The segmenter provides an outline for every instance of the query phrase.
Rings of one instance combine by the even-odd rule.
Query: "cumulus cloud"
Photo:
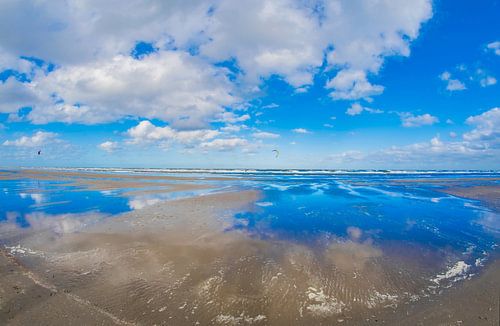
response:
[[[248,140],[241,138],[230,138],[224,139],[217,139],[207,142],[202,142],[199,146],[203,149],[207,149],[221,151],[230,151],[238,149],[245,149],[248,144]]]
[[[292,132],[300,134],[307,134],[311,132],[304,128],[294,128],[296,129],[292,129]]]
[[[33,1],[9,1],[0,3],[0,69],[28,70],[26,60],[21,62],[20,56],[36,57],[56,64],[57,69],[37,76],[23,87],[12,81],[1,85],[0,93],[11,94],[13,99],[2,103],[1,112],[15,112],[21,106],[34,106],[28,118],[35,123],[42,124],[54,121],[91,124],[111,122],[128,116],[162,120],[177,128],[203,128],[213,121],[222,121],[229,108],[241,107],[241,94],[253,93],[265,78],[278,76],[298,90],[305,90],[326,63],[327,70],[337,74],[326,85],[333,99],[360,99],[380,94],[384,88],[369,81],[367,76],[377,74],[387,56],[399,55],[408,56],[411,41],[418,37],[420,26],[432,16],[431,0],[399,1],[296,1],[292,0],[236,2],[231,0],[170,1],[152,0],[146,3],[136,0],[125,2],[114,0],[105,2],[93,0],[84,3],[61,1]],[[138,41],[150,42],[157,51],[138,60],[128,56]],[[234,70],[213,64],[234,60]]]
[[[97,146],[102,150],[107,151],[105,152],[111,153],[118,149],[119,148],[119,144],[116,142],[110,141],[106,141],[102,143]]]
[[[237,2],[229,0],[222,0],[215,4],[213,14],[211,18],[212,22],[204,32],[211,37],[211,41],[201,45],[201,53],[217,61],[223,61],[236,57],[238,65],[245,73],[244,78],[252,83],[259,83],[260,77],[268,77],[274,74],[282,76],[287,82],[296,87],[311,83],[315,68],[320,66],[323,61],[323,50],[327,44],[323,38],[319,21],[313,14],[312,9],[306,4],[294,1],[284,0],[270,2],[262,0],[242,2]]]
[[[498,56],[500,56],[500,41],[493,41],[495,42],[488,43],[486,48],[494,53]]]
[[[457,79],[453,79],[451,75],[452,74],[447,71],[445,71],[438,77],[442,80],[446,82],[446,89],[449,91],[456,91],[465,90],[466,88],[465,84],[461,82],[461,81]]]
[[[180,143],[184,145],[189,145],[209,140],[214,138],[220,134],[220,131],[208,129],[192,130],[184,130],[182,131],[176,130],[168,126],[162,127],[156,126],[149,121],[145,120],[140,122],[137,126],[131,128],[126,132],[129,137],[129,143],[134,144],[141,144],[157,142],[162,143],[168,143],[172,142],[176,143]]]
[[[446,88],[449,91],[456,91],[465,90],[466,88],[465,84],[460,81],[456,79],[449,79]]]
[[[256,132],[251,135],[255,138],[262,139],[275,139],[280,137],[280,135],[278,134],[267,132]]]
[[[329,94],[333,99],[354,100],[362,98],[369,98],[372,96],[381,94],[385,88],[380,85],[374,85],[369,82],[364,71],[358,70],[341,70],[335,77],[327,82],[326,88],[334,90]]]
[[[346,114],[353,116],[361,114],[362,112],[366,112],[370,113],[375,114],[383,113],[383,111],[378,109],[374,109],[366,107],[364,107],[359,103],[354,103],[346,110]]]
[[[232,112],[224,112],[221,116],[219,120],[220,121],[227,123],[233,124],[235,123],[242,122],[246,121],[250,119],[250,117],[248,114],[238,115]]]
[[[33,90],[33,88],[30,84],[23,83],[12,77],[9,77],[4,83],[0,82],[0,113],[17,113],[20,108],[30,106],[37,101],[37,97]]]
[[[324,28],[330,35],[334,50],[327,55],[329,65],[342,67],[342,71],[347,70],[349,84],[340,83],[341,89],[336,90],[336,82],[326,84],[328,88],[334,88],[331,96],[335,99],[353,99],[376,95],[383,91],[383,87],[379,85],[373,85],[367,81],[366,72],[377,73],[382,65],[386,56],[395,55],[408,56],[410,52],[409,47],[410,42],[418,36],[420,27],[432,14],[432,5],[430,1],[413,1],[409,7],[408,2],[400,1],[382,1],[378,2],[360,1],[328,1],[326,7],[327,18],[324,23]]]
[[[261,107],[264,109],[274,109],[279,107],[279,105],[275,103],[271,103],[269,104]]]
[[[194,43],[207,22],[207,13],[211,5],[210,1],[172,1],[152,0],[147,2],[135,0],[125,2],[118,0],[103,1],[93,0],[82,2],[71,2],[59,0],[49,1],[28,0],[20,2],[4,1],[0,2],[0,37],[2,41],[1,51],[6,56],[18,57],[22,56],[35,57],[54,62],[60,65],[89,63],[97,59],[108,59],[120,53],[128,53],[139,39],[153,42],[162,47],[173,42],[176,47],[187,47]]]
[[[38,99],[32,103],[33,109],[28,118],[37,124],[59,121],[70,123],[84,123],[89,124],[109,122],[129,116],[161,119],[181,128],[199,128],[205,126],[211,121],[222,118],[226,112],[224,107],[236,104],[238,100],[232,93],[232,86],[222,71],[188,54],[174,51],[165,51],[156,54],[152,54],[141,60],[137,60],[129,56],[118,55],[109,60],[94,62],[84,65],[63,67],[47,75],[36,78],[30,83],[25,83],[26,89],[30,88]]]
[[[150,121],[144,120],[134,127],[130,128],[127,132],[128,139],[125,144],[132,145],[154,145],[166,148],[172,145],[178,145],[184,148],[192,149],[195,148],[205,151],[219,151],[223,152],[228,151],[238,150],[245,153],[254,153],[260,146],[260,140],[252,142],[250,142],[245,138],[230,136],[225,132],[211,129],[189,130],[177,130],[169,126],[160,127],[153,124]],[[279,135],[265,132],[261,132],[252,134],[256,139],[273,138],[279,137]]]
[[[495,78],[492,76],[487,76],[481,79],[480,78],[480,83],[481,87],[486,87],[491,86],[496,84],[497,82],[496,78]]]
[[[225,126],[220,128],[221,132],[230,133],[236,133],[249,128],[249,127],[243,124],[237,125],[231,124],[229,124]]]
[[[479,164],[492,163],[498,165],[498,158],[500,155],[500,108],[494,108],[479,115],[469,117],[466,122],[474,128],[463,135],[463,139],[459,141],[442,141],[439,136],[434,137],[426,142],[421,142],[403,146],[394,146],[373,152],[365,153],[358,151],[349,151],[332,155],[328,159],[340,164],[370,162],[386,166],[391,165],[408,166],[415,167],[415,164],[421,164],[425,166],[438,166],[450,168],[450,163],[456,163],[470,165],[475,163]]]
[[[416,116],[410,113],[404,113],[400,115],[403,127],[418,127],[428,125],[432,125],[440,121],[438,118],[427,113],[426,114],[418,115]]]
[[[13,140],[8,140],[4,141],[3,145],[5,146],[26,147],[30,148],[31,147],[38,147],[42,146],[51,142],[57,142],[58,140],[57,138],[58,134],[50,132],[38,131],[31,136],[23,136],[17,139]]]
[[[475,127],[472,131],[468,132],[463,135],[464,140],[469,141],[487,141],[489,146],[497,147],[500,143],[500,108],[496,107],[479,115],[467,118],[466,123]]]

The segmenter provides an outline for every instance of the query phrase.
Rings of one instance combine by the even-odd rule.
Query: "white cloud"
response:
[[[246,153],[256,150],[259,146],[258,141],[251,143],[245,138],[225,136],[225,134],[217,130],[208,129],[192,130],[177,130],[168,126],[162,127],[155,126],[149,121],[145,120],[140,122],[137,126],[130,128],[127,132],[129,139],[126,143],[132,145],[156,145],[167,148],[171,145],[180,145],[185,148],[198,148],[204,150],[226,151],[239,150]],[[274,134],[261,132],[253,135],[257,138],[275,138]]]
[[[486,76],[480,80],[480,83],[481,87],[486,87],[491,86],[496,84],[497,82],[496,78],[495,78],[492,76]]]
[[[3,85],[4,93],[13,94],[6,87],[16,87],[25,95],[15,96],[15,101],[5,102],[0,110],[15,112],[20,105],[32,104],[35,108],[28,117],[35,123],[42,124],[54,121],[91,124],[114,121],[129,116],[163,120],[178,128],[202,128],[212,121],[218,121],[226,110],[241,105],[240,94],[256,93],[261,81],[276,74],[298,90],[307,89],[327,60],[328,71],[337,71],[336,76],[327,83],[333,99],[350,99],[367,98],[381,93],[384,86],[372,84],[367,77],[378,73],[386,57],[397,55],[408,56],[410,42],[418,37],[420,26],[432,16],[432,0],[398,1],[345,0],[333,1],[297,1],[291,0],[236,2],[232,0],[194,1],[102,1],[93,0],[82,2],[29,1],[0,3],[0,23],[9,28],[0,28],[0,68],[13,68],[20,71],[32,69],[20,56],[31,56],[55,63],[59,69],[46,74],[40,74],[24,89],[18,85]],[[137,41],[152,42],[159,52],[135,61],[128,56]],[[212,64],[231,59],[239,69],[235,73]],[[227,78],[228,74],[236,75],[235,80]]]
[[[216,130],[207,129],[180,131],[174,129],[168,126],[162,127],[158,127],[152,124],[150,121],[145,120],[140,122],[137,126],[131,128],[126,132],[130,138],[129,143],[134,144],[154,143],[155,142],[166,143],[173,142],[180,143],[184,145],[189,145],[209,140],[214,138],[220,134],[220,132]]]
[[[489,146],[496,146],[500,145],[500,108],[497,107],[485,112],[480,115],[474,116],[467,118],[466,123],[475,127],[473,130],[463,135],[464,140],[469,141],[483,141],[487,142]]]
[[[303,94],[308,92],[309,91],[309,87],[307,86],[301,86],[303,87],[299,87],[295,89],[295,93],[298,94]]]
[[[63,67],[45,77],[37,78],[26,87],[32,87],[39,97],[38,103],[34,103],[34,108],[28,117],[35,123],[47,123],[53,121],[60,121],[68,123],[85,123],[89,124],[109,122],[129,116],[161,119],[176,127],[187,128],[199,128],[205,126],[211,121],[222,118],[232,112],[225,112],[224,107],[236,104],[238,100],[232,93],[232,86],[221,69],[215,68],[192,56],[180,52],[164,51],[157,54],[153,54],[141,60],[136,60],[128,56],[118,55],[107,61],[93,62],[86,65]]]
[[[410,4],[406,1],[325,1],[326,10],[325,29],[331,33],[331,40],[335,48],[329,55],[329,63],[342,66],[349,66],[353,68],[376,72],[381,68],[384,56],[391,55],[409,56],[409,41],[417,37],[422,23],[432,16],[432,4],[428,1],[414,1]]]
[[[186,47],[199,41],[195,40],[208,22],[207,12],[211,4],[207,1],[172,1],[152,0],[147,2],[135,0],[125,2],[118,0],[105,1],[93,0],[78,2],[56,0],[50,1],[27,0],[20,2],[4,1],[0,2],[0,21],[4,27],[0,28],[1,50],[7,55],[17,57],[21,55],[49,60],[60,65],[86,64],[97,59],[108,59],[120,54],[129,53],[135,43],[139,40],[151,41],[162,47],[173,40],[175,46]]]
[[[20,108],[29,106],[36,102],[37,98],[31,86],[31,85],[20,82],[14,78],[10,77],[4,83],[0,82],[0,113],[16,113]]]
[[[342,83],[340,89],[336,89],[336,83],[329,82],[326,87],[335,89],[330,96],[335,99],[354,99],[378,95],[383,91],[383,87],[379,85],[373,85],[366,79],[366,72],[377,73],[382,65],[386,56],[395,55],[409,56],[409,43],[418,36],[420,25],[432,16],[432,6],[430,1],[412,1],[411,5],[404,1],[329,1],[325,3],[327,18],[324,23],[324,29],[328,31],[334,50],[328,54],[328,63],[341,68],[350,75],[348,86]]]
[[[354,100],[364,98],[368,98],[372,96],[381,94],[385,88],[380,85],[373,85],[367,80],[366,73],[360,70],[341,70],[335,77],[327,82],[326,88],[331,89],[335,89],[329,94],[333,99]]]
[[[445,81],[450,80],[451,76],[451,73],[447,71],[443,72],[439,77],[441,80]]]
[[[296,128],[292,130],[292,132],[300,134],[307,134],[311,132],[306,129],[302,128]]]
[[[249,128],[245,125],[234,125],[230,124],[223,127],[219,129],[223,132],[231,133],[235,133],[238,132],[243,129],[245,129]]]
[[[286,0],[272,1],[261,0],[244,2],[237,2],[229,0],[217,1],[210,23],[205,31],[211,40],[201,46],[201,53],[217,61],[221,61],[233,58],[237,59],[238,65],[245,72],[244,79],[252,83],[259,83],[261,77],[268,77],[274,74],[282,76],[287,82],[296,87],[311,83],[315,68],[321,66],[323,59],[323,50],[327,44],[323,39],[319,22],[308,7],[298,2]]]
[[[219,121],[220,121],[233,124],[235,123],[242,122],[246,121],[250,119],[250,117],[248,114],[244,114],[240,116],[239,116],[232,112],[225,112],[220,116]]]
[[[4,141],[3,146],[29,147],[39,147],[44,145],[50,142],[56,142],[58,141],[56,133],[40,131],[36,131],[32,136],[23,136],[15,140],[10,140]]]
[[[346,114],[353,116],[361,114],[364,111],[369,113],[376,114],[383,113],[383,111],[378,109],[374,109],[366,107],[364,107],[360,104],[358,103],[354,103],[346,110]]]
[[[484,87],[488,87],[496,84],[497,82],[496,78],[490,74],[486,70],[482,68],[479,68],[475,70],[475,74],[470,77],[471,80],[475,80],[478,81],[480,86],[484,88]]]
[[[498,56],[500,56],[500,41],[495,41],[488,44],[487,45],[487,49],[492,51],[493,52]]]
[[[264,109],[274,109],[279,107],[279,105],[275,103],[270,103],[272,104],[269,104],[261,107]]]
[[[280,137],[280,135],[278,134],[267,132],[256,132],[251,135],[255,138],[262,139],[275,139]]]
[[[454,132],[450,132],[449,135],[451,138],[456,138],[457,136],[458,135]]]
[[[208,142],[204,142],[200,144],[200,148],[220,151],[231,151],[237,149],[245,149],[248,144],[248,140],[241,138],[229,138],[225,139],[216,139]]]
[[[438,77],[442,80],[447,82],[446,89],[449,91],[456,91],[465,90],[466,88],[465,84],[460,81],[461,80],[456,79],[452,79],[452,77],[450,73],[446,71],[445,71]]]
[[[427,113],[426,114],[418,115],[416,116],[410,113],[404,113],[400,115],[403,127],[418,127],[427,125],[431,125],[436,123],[440,121],[439,120],[438,118]]]
[[[346,115],[347,114],[352,116],[361,114],[363,110],[363,107],[358,103],[353,103],[350,108],[349,107],[346,111]]]
[[[98,145],[99,148],[109,153],[111,153],[118,149],[119,149],[119,144],[116,142],[110,141],[106,141]]]
[[[7,52],[3,51],[0,46],[0,72],[7,69],[11,69],[18,72],[23,73],[31,73],[34,67],[33,63],[31,61],[20,58],[17,56]]]
[[[465,90],[466,88],[465,84],[460,81],[456,79],[450,79],[447,84],[446,89],[449,91],[456,91]]]
[[[500,155],[500,108],[493,108],[477,116],[470,116],[466,121],[469,125],[474,126],[472,130],[464,134],[462,141],[443,141],[438,136],[434,137],[429,141],[412,144],[404,146],[394,146],[384,149],[368,153],[364,153],[357,151],[351,151],[332,155],[328,158],[336,163],[371,162],[374,164],[378,164],[386,168],[391,165],[416,167],[415,164],[419,164],[426,167],[433,166],[444,168],[451,168],[453,164],[458,164],[462,166],[472,166],[472,164],[491,164],[498,166],[498,158]],[[450,137],[454,138],[455,133],[450,133]]]

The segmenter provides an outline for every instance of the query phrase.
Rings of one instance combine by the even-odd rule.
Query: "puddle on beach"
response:
[[[356,322],[431,298],[456,283],[474,277],[495,253],[500,229],[499,215],[475,201],[454,197],[438,191],[442,185],[431,182],[436,178],[449,178],[451,183],[470,184],[484,181],[467,181],[467,176],[426,176],[426,182],[399,182],[409,176],[363,175],[274,175],[254,173],[250,175],[231,175],[226,179],[205,173],[176,175],[180,179],[162,180],[161,186],[170,183],[177,186],[170,191],[158,189],[158,179],[141,180],[136,174],[133,181],[113,176],[113,182],[123,182],[123,187],[92,176],[93,182],[82,181],[82,173],[60,179],[55,173],[52,177],[23,176],[9,177],[6,171],[0,177],[0,244],[19,262],[29,278],[35,279],[49,290],[85,304],[85,308],[119,323],[144,324],[310,324]],[[6,318],[14,318],[23,311],[10,310]]]

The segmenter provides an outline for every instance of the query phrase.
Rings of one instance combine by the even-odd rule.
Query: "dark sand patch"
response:
[[[79,172],[69,171],[34,170],[30,169],[23,169],[21,170],[14,170],[1,173],[0,177],[7,180],[10,178],[32,178],[54,180],[60,180],[66,178],[80,178],[103,179],[113,179],[136,180],[148,180],[155,181],[159,180],[172,181],[184,181],[207,180],[220,181],[229,180],[233,180],[237,179],[233,177],[215,176],[204,177],[188,176],[156,175],[139,174],[133,175],[129,174],[109,173]]]
[[[500,212],[500,186],[479,186],[463,187],[459,187],[447,188],[440,191],[456,196],[471,199],[478,200],[484,203],[488,206],[497,211]]]
[[[427,183],[431,184],[446,183],[462,183],[482,181],[500,181],[500,177],[468,177],[446,178],[439,178],[431,177],[431,178],[399,179],[392,179],[387,181],[398,183]]]

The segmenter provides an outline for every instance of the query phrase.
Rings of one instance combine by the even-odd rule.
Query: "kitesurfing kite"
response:
[[[38,150],[37,154],[40,155],[41,155],[41,150]]]
[[[275,149],[274,149],[271,151],[275,153],[275,157],[278,158],[279,156],[279,151]]]

